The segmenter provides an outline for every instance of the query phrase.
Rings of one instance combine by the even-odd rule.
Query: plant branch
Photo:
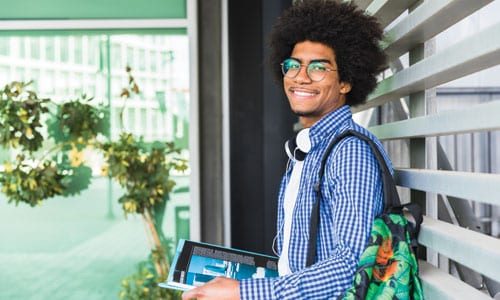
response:
[[[154,221],[149,210],[150,209],[145,209],[143,215],[149,228],[155,247],[154,252],[156,252],[157,258],[153,260],[155,264],[155,267],[160,278],[166,278],[168,271],[168,265],[166,259],[164,250],[159,237],[158,232],[156,229]]]

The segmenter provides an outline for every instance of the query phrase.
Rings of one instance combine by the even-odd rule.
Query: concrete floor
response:
[[[138,262],[147,258],[149,251],[143,224],[139,218],[132,216],[125,219],[118,204],[108,202],[106,179],[98,179],[93,182],[92,189],[74,197],[50,199],[37,208],[24,205],[7,204],[4,196],[0,194],[0,300],[20,299],[118,299],[121,279],[133,273]],[[122,194],[115,190],[116,195]]]

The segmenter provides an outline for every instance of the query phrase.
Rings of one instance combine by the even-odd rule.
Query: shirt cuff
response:
[[[273,294],[273,279],[269,278],[261,278],[257,279],[245,279],[240,281],[240,300],[270,300],[275,298]]]

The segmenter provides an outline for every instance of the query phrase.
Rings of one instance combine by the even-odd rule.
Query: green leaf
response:
[[[70,196],[78,194],[82,191],[88,188],[91,182],[92,174],[92,170],[90,167],[83,165],[75,168],[70,169],[73,173],[70,175],[65,177],[62,181],[64,187],[63,196]]]
[[[105,106],[95,106],[88,104],[92,100],[83,97],[78,99],[64,103],[58,106],[55,115],[47,121],[48,130],[49,136],[53,138],[56,143],[67,142],[71,142],[78,145],[85,144],[86,142],[95,138],[100,134],[109,136],[109,109]],[[86,146],[80,146],[83,148]]]

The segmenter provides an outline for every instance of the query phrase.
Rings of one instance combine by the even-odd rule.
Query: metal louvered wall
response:
[[[407,0],[353,0],[356,4],[378,18],[386,28],[386,39],[383,46],[389,56],[391,69],[382,75],[378,87],[370,96],[366,104],[352,109],[360,119],[370,120],[370,116],[376,116],[377,122],[370,122],[369,129],[384,141],[395,163],[397,184],[401,187],[407,201],[416,201],[425,207],[426,215],[419,238],[420,244],[426,247],[426,261],[421,261],[421,273],[426,299],[490,299],[495,296],[500,298],[500,174],[500,92],[500,70],[495,74],[499,75],[496,86],[473,90],[444,88],[440,86],[475,73],[500,65],[500,21],[496,20],[492,25],[483,29],[479,28],[468,36],[456,35],[453,43],[444,49],[437,49],[435,41],[436,36],[481,10],[495,10],[500,13],[498,0],[427,0],[423,1]]]

